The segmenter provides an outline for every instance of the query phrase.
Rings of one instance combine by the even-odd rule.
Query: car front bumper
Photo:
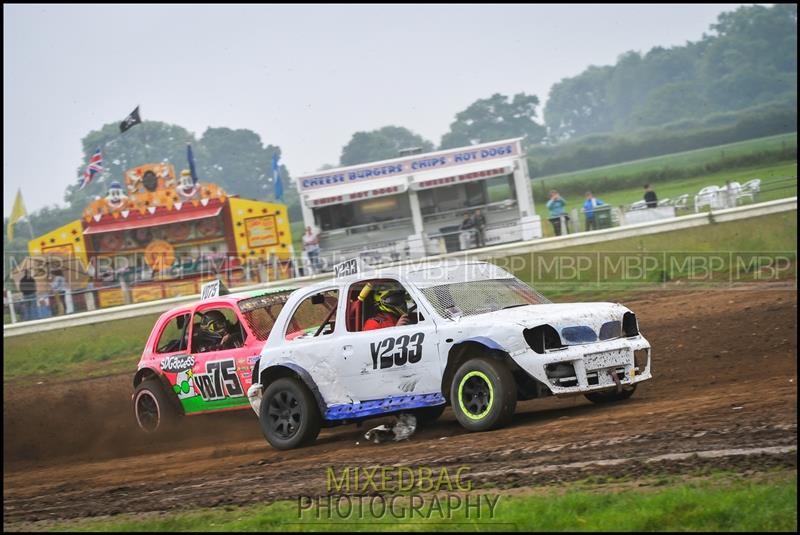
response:
[[[639,335],[634,337],[611,340],[588,344],[574,345],[540,354],[530,349],[512,356],[514,360],[521,368],[547,387],[555,395],[567,395],[585,393],[632,385],[651,379],[651,349],[647,339]]]
[[[257,416],[260,416],[260,407],[262,398],[263,390],[263,386],[259,383],[254,383],[248,388],[247,395],[250,405],[253,410]]]

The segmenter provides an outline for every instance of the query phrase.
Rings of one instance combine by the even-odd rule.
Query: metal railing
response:
[[[429,214],[423,214],[423,221],[426,223],[443,220],[455,220],[461,217],[465,214],[472,214],[477,210],[481,210],[487,212],[492,212],[509,211],[516,208],[518,201],[511,199],[485,204],[467,207]]]
[[[63,315],[96,310],[98,308],[97,303],[96,289],[92,288],[73,290],[67,289],[63,292],[57,293],[37,293],[33,295],[25,296],[20,292],[5,291],[4,299],[4,324],[6,318],[12,323],[42,319]],[[115,286],[108,289],[117,289],[121,286]]]
[[[412,220],[409,216],[408,218],[399,218],[386,221],[374,222],[339,228],[335,229],[323,230],[320,234],[320,238],[328,238],[343,235],[349,236],[355,234],[360,234],[368,232],[390,230],[390,229],[406,227],[412,225]]]
[[[306,256],[295,259],[286,267],[274,257],[272,263],[249,266],[237,266],[216,271],[212,270],[192,271],[189,277],[177,276],[168,280],[156,280],[146,276],[139,278],[121,277],[112,284],[101,284],[97,286],[91,281],[86,288],[74,289],[67,287],[64,292],[38,292],[33,296],[26,297],[19,291],[5,290],[4,295],[4,325],[93,311],[103,308],[109,308],[159,300],[166,298],[195,295],[199,289],[200,281],[218,278],[230,287],[241,284],[263,283],[278,280],[288,280],[280,276],[288,271],[290,279],[304,273],[312,272],[310,259]],[[140,299],[135,296],[138,289],[147,288],[154,289],[161,285],[161,296],[155,298],[147,296]],[[120,303],[103,307],[100,293],[117,292]],[[177,292],[170,296],[166,285],[178,285],[183,283],[193,283],[191,291]],[[138,272],[129,275],[142,274]]]

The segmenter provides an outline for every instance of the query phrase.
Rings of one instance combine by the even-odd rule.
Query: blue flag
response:
[[[274,151],[272,158],[272,167],[274,186],[274,193],[276,201],[282,202],[283,192],[283,188],[281,178],[279,173],[279,169],[278,162],[279,156],[277,151]]]
[[[198,179],[196,172],[194,159],[192,149],[190,144],[187,144],[187,157],[191,175],[193,183],[197,185]]]

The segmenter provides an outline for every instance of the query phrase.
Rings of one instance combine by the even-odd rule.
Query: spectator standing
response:
[[[306,232],[303,236],[303,245],[312,267],[315,272],[318,269],[320,248],[318,235],[313,230],[311,226],[307,226]]]
[[[725,187],[725,207],[728,208],[736,207],[736,189],[733,185],[730,180],[726,180]]]
[[[645,192],[644,195],[644,200],[648,208],[654,208],[658,206],[658,202],[656,193],[652,190],[650,184],[645,184],[644,187]]]
[[[546,204],[549,213],[548,218],[552,225],[556,236],[562,235],[562,217],[564,224],[564,234],[568,234],[568,227],[567,223],[569,219],[565,212],[565,207],[566,203],[556,190],[551,190],[549,194],[550,197]]]
[[[480,209],[477,209],[474,214],[473,218],[474,226],[476,230],[476,235],[477,247],[485,247],[485,234],[486,220],[482,213]]]
[[[465,213],[462,221],[460,225],[460,230],[468,230],[473,228],[474,226],[474,221],[470,213]]]
[[[24,321],[33,319],[36,305],[36,280],[30,275],[30,271],[27,269],[23,271],[23,277],[20,279],[18,288],[21,293],[23,298],[21,310],[22,320]]]
[[[57,269],[53,271],[53,280],[51,283],[51,289],[55,297],[56,315],[63,315],[65,311],[64,293],[66,288],[66,282],[61,269]]]
[[[595,208],[599,206],[603,206],[605,203],[601,200],[594,197],[592,191],[587,191],[585,195],[585,201],[583,207],[586,221],[585,226],[586,231],[597,229],[597,223],[595,217]]]
[[[470,213],[468,212],[464,214],[464,217],[459,227],[460,233],[461,250],[473,247],[472,246],[472,239],[471,239],[475,225],[475,223]]]

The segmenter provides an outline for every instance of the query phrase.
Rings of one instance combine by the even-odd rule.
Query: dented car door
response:
[[[397,396],[436,393],[440,392],[440,371],[436,327],[428,314],[425,318],[415,324],[389,327],[366,331],[350,332],[342,328],[336,349],[339,354],[340,366],[344,379],[355,397],[362,401],[382,399]]]

